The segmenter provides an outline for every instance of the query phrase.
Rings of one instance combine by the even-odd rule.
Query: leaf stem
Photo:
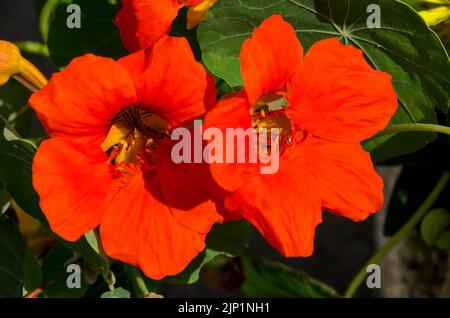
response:
[[[31,54],[36,54],[48,57],[49,56],[49,52],[48,48],[45,44],[37,42],[31,41],[23,41],[21,42],[17,42],[15,43],[17,47],[22,51],[20,52]]]
[[[440,133],[450,135],[450,127],[440,125],[432,124],[417,123],[413,124],[401,124],[393,125],[389,126],[377,135],[383,135],[396,133],[411,132],[425,132]]]
[[[133,286],[135,290],[137,298],[138,297],[142,297],[151,293],[148,289],[140,270],[137,268],[133,266],[126,265],[126,270],[127,268],[128,275],[132,281]]]
[[[48,34],[50,26],[50,24],[53,12],[59,4],[60,0],[47,0],[44,5],[41,12],[39,19],[39,26],[41,33],[42,36],[45,42],[47,42]]]
[[[415,213],[400,229],[397,233],[388,240],[367,262],[356,275],[351,282],[344,295],[346,297],[353,297],[359,287],[366,276],[366,269],[369,264],[379,264],[388,253],[411,232],[424,216],[432,207],[450,180],[450,172],[444,172],[432,191]]]

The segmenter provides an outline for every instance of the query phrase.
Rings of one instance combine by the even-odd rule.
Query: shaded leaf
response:
[[[23,278],[24,268],[24,264],[26,249],[26,243],[19,231],[17,224],[10,219],[2,216],[0,219],[0,280],[1,284],[0,293],[0,298],[17,298],[22,297]]]
[[[243,258],[243,264],[245,277],[245,281],[241,288],[245,295],[252,297],[269,297],[292,298],[326,298],[337,297],[337,293],[333,289],[301,272],[295,271],[281,264],[262,260],[253,260],[249,258]]]
[[[23,283],[25,291],[28,293],[34,290],[42,285],[42,274],[39,262],[38,260],[31,250],[31,249],[27,248],[25,256],[24,265]]]
[[[207,248],[217,251],[223,252],[233,256],[237,256],[242,255],[250,240],[251,232],[251,227],[249,223],[245,221],[236,221],[222,224],[215,224],[207,236],[206,241]]]
[[[427,214],[422,221],[420,229],[421,235],[423,239],[427,244],[431,245],[435,245],[440,237],[444,232],[447,227],[450,223],[450,213],[445,209],[434,209]]]
[[[51,297],[66,298],[76,298],[83,297],[88,287],[88,285],[83,277],[85,273],[81,272],[81,288],[69,288],[67,282],[68,277],[72,273],[67,273],[66,270],[67,266],[71,264],[78,264],[77,259],[74,255],[73,251],[67,247],[61,244],[56,244],[48,253],[43,260],[42,269],[43,282],[49,284],[45,291],[47,296]]]
[[[113,4],[107,0],[64,0],[59,4],[54,13],[54,18],[51,23],[48,38],[48,45],[50,53],[50,57],[57,66],[62,67],[68,64],[74,58],[89,53],[112,58],[119,58],[127,54],[126,50],[122,46],[118,29],[113,23],[115,15],[119,8],[117,4]],[[80,6],[81,12],[81,28],[76,28],[70,29],[67,25],[67,20],[70,14],[66,12],[68,4],[75,4]]]
[[[186,268],[183,272],[177,275],[165,278],[163,281],[168,283],[177,284],[192,284],[198,281],[201,269],[207,264],[215,259],[219,255],[231,256],[240,255],[244,252],[250,238],[250,225],[244,221],[239,221],[222,224],[215,224],[206,239],[207,248],[194,259]]]
[[[450,230],[447,231],[441,235],[436,243],[437,247],[443,250],[450,250]]]
[[[51,231],[47,221],[39,206],[39,198],[32,185],[32,163],[36,151],[33,145],[21,139],[6,125],[5,121],[0,118],[0,181],[6,188],[17,204],[27,213],[36,219],[50,232]],[[54,234],[57,239],[83,256],[89,263],[101,266],[105,266],[105,259],[100,256],[91,246],[84,236],[76,242],[69,242],[62,239],[58,235]]]
[[[39,220],[44,226],[48,224],[38,205],[39,199],[32,185],[32,163],[35,152],[34,147],[30,144],[21,139],[9,128],[4,120],[0,117],[0,182],[3,184],[19,206],[33,217]]]

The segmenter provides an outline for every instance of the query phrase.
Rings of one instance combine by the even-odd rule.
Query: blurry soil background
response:
[[[317,229],[315,253],[312,257],[305,259],[285,259],[265,242],[258,233],[254,231],[248,254],[257,257],[262,257],[281,262],[295,269],[303,271],[335,288],[338,292],[343,293],[348,284],[364,263],[369,259],[372,254],[385,240],[382,234],[383,222],[385,215],[384,209],[364,222],[356,223],[328,213],[324,213],[324,221]],[[444,274],[450,272],[450,261],[447,253],[439,253],[425,246],[420,238],[413,236],[398,247],[383,263],[381,267],[382,273],[381,289],[370,290],[364,286],[359,290],[357,297],[425,297],[450,296],[450,278]],[[33,0],[0,0],[0,39],[12,41],[41,41],[38,25],[38,21],[33,4]],[[215,287],[208,283],[203,275],[201,279],[197,284],[186,286],[166,286],[159,292],[166,297],[232,297],[241,296],[239,289],[231,290]],[[400,167],[383,167],[378,169],[385,180],[386,203],[388,201],[400,171]],[[42,56],[26,56],[48,76],[57,69],[52,62]]]

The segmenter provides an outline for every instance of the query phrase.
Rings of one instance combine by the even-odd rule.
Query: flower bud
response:
[[[19,48],[11,42],[0,40],[0,86],[4,85],[12,76],[22,84],[28,88],[33,92],[40,90],[47,84],[47,80],[43,74],[30,62],[26,59],[22,57]]]
[[[187,15],[187,29],[191,29],[198,25],[199,23],[203,21],[208,11],[217,1],[218,0],[205,0],[200,3],[196,5],[189,8]]]
[[[5,84],[11,76],[20,72],[20,65],[22,57],[21,56],[20,51],[17,46],[10,42],[0,40],[0,86]]]

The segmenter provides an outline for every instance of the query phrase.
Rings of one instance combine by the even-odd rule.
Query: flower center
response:
[[[115,164],[126,163],[139,163],[143,155],[147,153],[156,151],[157,142],[167,137],[169,133],[169,123],[162,118],[139,107],[131,106],[121,111],[115,118],[108,134],[102,145],[102,150],[106,152],[111,150],[116,153],[115,160]]]
[[[279,134],[280,154],[282,154],[288,147],[292,145],[295,132],[290,120],[283,109],[289,105],[283,95],[272,93],[270,94],[264,95],[258,99],[251,109],[252,117],[252,127],[258,130],[263,129],[267,129],[267,146],[269,150],[271,146],[271,138],[270,129],[277,128],[279,129]]]

